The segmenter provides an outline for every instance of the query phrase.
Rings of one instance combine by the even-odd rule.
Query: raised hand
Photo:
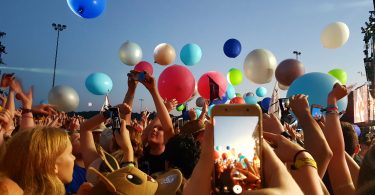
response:
[[[328,98],[332,98],[330,99],[337,101],[348,95],[348,91],[344,85],[340,85],[339,83],[336,83],[333,87],[332,91],[329,93]]]
[[[48,104],[41,104],[39,105],[33,106],[31,110],[32,110],[33,113],[35,113],[47,115],[54,115],[58,114],[57,109],[56,111],[56,106]]]
[[[274,115],[273,114],[269,115],[265,113],[263,115],[263,127],[264,131],[276,134],[281,134],[284,130],[284,129],[279,119]]]
[[[126,118],[124,117],[128,114],[131,114],[132,110],[132,109],[128,104],[125,103],[121,104],[117,105],[117,106],[119,109],[119,113],[121,118],[124,119]]]
[[[151,92],[155,92],[156,90],[156,85],[155,78],[147,73],[146,71],[145,73],[145,79],[142,81],[138,81],[140,82]]]
[[[171,99],[173,100],[164,100],[164,104],[166,107],[168,111],[169,112],[170,112],[175,109],[178,103],[176,99]]]
[[[3,74],[1,79],[0,86],[3,88],[5,88],[9,86],[11,81],[15,79],[14,74],[15,73],[5,74],[7,73]]]
[[[308,101],[308,96],[301,94],[297,94],[299,95],[292,96],[290,99],[290,107],[294,113],[297,117],[298,118],[299,118],[305,115],[310,115],[310,109]]]
[[[130,73],[127,74],[128,78],[128,88],[131,89],[135,89],[138,83],[138,81],[134,80],[134,75],[138,73],[137,71],[133,70],[131,70]]]

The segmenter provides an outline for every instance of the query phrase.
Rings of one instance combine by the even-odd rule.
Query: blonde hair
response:
[[[35,128],[18,132],[15,136],[10,139],[6,145],[6,150],[4,155],[0,162],[0,171],[14,181],[24,190],[25,194],[48,194],[61,195],[65,194],[65,189],[63,184],[55,172],[55,166],[56,160],[64,151],[68,145],[69,141],[69,138],[66,132],[62,129],[49,127],[35,127]]]

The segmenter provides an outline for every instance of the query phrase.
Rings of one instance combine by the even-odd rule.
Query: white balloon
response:
[[[119,55],[120,59],[124,64],[133,66],[139,63],[142,59],[143,54],[142,51],[141,47],[136,43],[130,41],[126,41],[128,42],[123,43],[121,47],[120,46]]]
[[[350,32],[348,27],[345,23],[341,22],[334,22],[336,23],[332,23],[325,27],[325,28],[321,34],[321,35],[320,39],[323,46],[323,47],[332,49],[341,47],[342,46],[346,43],[349,38],[349,36]]]
[[[92,105],[91,101],[90,103],[89,101],[88,106],[91,107]]]
[[[269,83],[272,79],[273,78],[277,63],[275,56],[269,50],[263,49],[256,49],[254,50],[248,54],[244,62],[244,73],[249,80],[257,84],[262,84]]]
[[[58,110],[66,112],[74,111],[78,106],[79,104],[79,96],[75,90],[71,87],[67,86],[63,86],[59,85],[60,86],[56,86],[49,91],[48,100],[49,104],[56,105]]]

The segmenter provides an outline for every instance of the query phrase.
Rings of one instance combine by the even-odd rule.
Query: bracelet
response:
[[[326,116],[328,114],[339,114],[338,110],[329,110],[331,111],[327,111],[325,112]]]
[[[288,133],[290,132],[284,131],[280,134],[286,138],[291,139],[292,139],[292,136]]]
[[[24,114],[32,112],[32,110],[30,109],[25,108],[21,108],[22,114]]]

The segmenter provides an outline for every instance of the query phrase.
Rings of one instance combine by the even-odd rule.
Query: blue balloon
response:
[[[107,94],[112,90],[113,84],[113,83],[111,79],[107,74],[98,72],[100,73],[93,73],[88,76],[86,80],[85,85],[88,90],[95,95],[103,95]]]
[[[248,95],[250,96],[245,96],[244,101],[245,99],[246,104],[252,105],[256,105],[257,103],[257,97],[256,96],[252,96]]]
[[[256,90],[256,95],[259,97],[264,97],[267,93],[267,89],[264,87],[258,87]]]
[[[241,43],[236,39],[232,39],[234,38],[227,40],[224,45],[223,49],[226,56],[230,58],[234,58],[238,56],[240,54],[241,50]]]
[[[106,6],[107,1],[105,0],[67,0],[68,5],[71,10],[77,15],[83,18],[89,19],[99,17],[97,16],[101,15],[104,10]]]
[[[315,104],[320,105],[327,108],[327,97],[329,93],[332,89],[335,83],[340,83],[337,79],[332,76],[328,74],[316,72],[312,72],[301,76],[294,81],[289,88],[287,94],[288,98],[294,95],[299,94],[304,94],[308,96],[309,105]],[[340,112],[346,110],[348,101],[346,96],[337,102],[338,106]]]
[[[216,99],[212,101],[212,104],[216,104],[214,105],[221,104],[225,104],[227,102],[228,98],[226,94],[222,97],[220,98],[222,99]]]
[[[271,99],[270,97],[268,97],[264,98],[261,102],[261,107],[266,111],[268,111],[270,105]]]
[[[215,105],[216,104],[211,104],[208,108],[207,114],[209,114],[207,115],[211,117],[211,110]]]
[[[233,87],[234,86],[228,83],[226,93],[226,95],[228,99],[232,99],[232,98],[236,97],[235,88]]]
[[[195,112],[198,118],[199,118],[200,114],[201,116],[202,110],[199,108],[195,108]]]
[[[191,66],[197,64],[201,59],[202,55],[202,51],[198,44],[190,43],[188,44],[187,44],[181,49],[180,54],[181,61],[186,65]]]
[[[48,104],[48,100],[42,100],[41,99],[40,104]]]

